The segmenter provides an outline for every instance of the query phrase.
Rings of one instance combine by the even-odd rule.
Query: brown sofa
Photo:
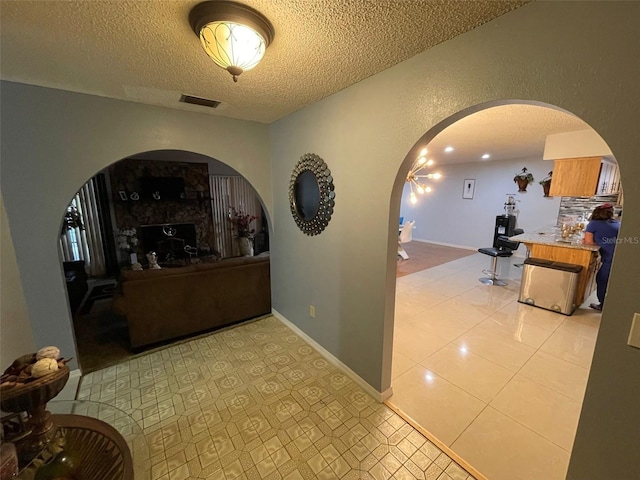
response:
[[[120,283],[121,293],[114,298],[114,311],[127,316],[131,346],[136,348],[201,332],[270,313],[271,309],[270,261],[268,256],[240,257],[223,260],[219,262],[198,264],[183,267],[136,271],[122,270]]]

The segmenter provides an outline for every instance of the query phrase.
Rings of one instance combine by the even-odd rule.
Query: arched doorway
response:
[[[169,275],[185,274],[196,265],[202,270],[224,264],[241,256],[231,211],[249,221],[247,228],[255,256],[269,251],[269,225],[262,200],[247,180],[231,167],[210,157],[183,150],[158,150],[131,155],[110,165],[91,178],[73,199],[63,219],[61,252],[79,362],[84,374],[121,362],[146,349],[210,330],[233,321],[232,315],[221,323],[217,320],[209,325],[205,322],[184,331],[175,330],[173,334],[140,339],[131,338],[131,303],[146,304],[151,312],[154,303],[164,297],[160,293],[128,300],[122,284],[129,276],[159,267]],[[238,313],[236,321],[250,318],[250,312]],[[77,292],[82,285],[85,289],[77,299]],[[261,296],[270,299],[269,288]],[[156,263],[148,256],[149,252],[154,252]]]
[[[540,103],[513,101],[474,107],[435,126],[414,146],[395,184],[399,190],[419,151],[426,147],[434,156],[445,181],[433,184],[432,198],[419,198],[416,206],[398,202],[398,214],[406,220],[416,220],[414,239],[465,248],[474,254],[398,279],[394,325],[394,360],[390,404],[425,429],[434,442],[489,478],[565,478],[599,324],[599,314],[588,308],[589,300],[570,317],[518,303],[522,259],[502,261],[501,272],[509,284],[503,287],[481,285],[477,279],[490,264],[489,258],[474,252],[479,247],[491,245],[496,216],[504,213],[503,206],[511,195],[515,199],[519,225],[531,233],[550,229],[550,235],[560,215],[589,214],[595,205],[618,200],[618,194],[574,200],[570,197],[544,197],[541,182],[554,167],[544,151],[544,139],[537,152],[514,156],[505,137],[492,132],[507,128],[504,123],[489,124],[492,111],[520,130],[539,113],[544,136],[589,130],[589,126],[569,113]],[[519,193],[514,179],[524,166],[533,172],[535,179],[527,193]],[[489,141],[469,158],[471,144],[478,148],[478,133]],[[475,191],[465,196],[464,186],[471,180]],[[449,161],[457,152],[463,152],[457,161]],[[461,147],[445,153],[445,146]],[[493,156],[491,160],[481,158],[486,152]],[[501,157],[493,153],[498,150],[506,152]],[[527,255],[523,245],[519,255]]]

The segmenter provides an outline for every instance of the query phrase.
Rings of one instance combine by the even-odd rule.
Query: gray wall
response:
[[[560,197],[544,197],[542,187],[539,183],[553,167],[553,162],[543,160],[539,158],[529,158],[514,160],[478,162],[459,164],[439,165],[431,170],[442,173],[442,179],[432,181],[433,190],[430,194],[418,195],[417,204],[410,203],[409,188],[405,183],[400,211],[405,220],[417,220],[413,234],[414,239],[476,249],[492,245],[495,217],[505,213],[504,204],[507,200],[507,194],[512,194],[516,201],[516,207],[519,212],[517,226],[529,232],[545,227],[555,225],[557,219]],[[518,193],[518,188],[512,179],[525,165],[534,176],[535,181],[527,187],[527,193]],[[475,179],[474,199],[462,199],[463,183],[465,179]],[[525,246],[521,245],[520,254],[524,254]]]
[[[640,51],[640,4],[633,2],[534,2],[283,119],[271,126],[271,171],[266,150],[270,146],[264,126],[10,84],[2,85],[2,190],[36,344],[63,342],[68,349],[71,336],[59,262],[55,246],[62,212],[73,192],[97,170],[132,153],[161,148],[184,149],[206,154],[231,165],[254,185],[272,212],[273,305],[277,310],[339,358],[380,392],[390,386],[397,224],[404,176],[420,148],[455,119],[477,110],[479,104],[514,99],[534,100],[562,107],[587,121],[610,146],[620,164],[623,180],[640,176],[637,85]],[[611,294],[603,320],[570,467],[569,479],[628,478],[640,469],[637,450],[640,439],[640,350],[625,346],[633,311],[640,311],[637,292],[640,281],[639,246],[622,243],[616,254],[611,283]],[[337,194],[335,217],[321,236],[307,237],[297,230],[288,208],[287,189],[291,171],[299,156],[312,151],[325,158],[334,175]],[[628,214],[622,226],[621,236],[640,236],[640,216]],[[629,189],[625,197],[627,213],[640,211],[640,192]],[[310,302],[316,306],[316,320],[308,317]]]
[[[329,350],[381,392],[390,386],[397,224],[404,177],[421,148],[439,132],[462,115],[475,112],[480,104],[494,105],[512,98],[558,106],[581,117],[604,138],[621,166],[622,180],[640,176],[638,124],[640,107],[637,86],[640,52],[640,4],[635,2],[534,2],[357,84],[272,125],[274,217],[277,223],[272,240],[274,308]],[[618,246],[610,287],[612,291],[603,319],[569,473],[571,479],[629,478],[630,472],[640,471],[637,446],[640,442],[640,350],[625,346],[633,311],[640,311],[637,287],[640,281],[640,246],[625,244]],[[287,189],[290,174],[299,156],[311,151],[323,157],[333,172],[336,188],[335,216],[323,234],[309,238],[298,231],[289,212]],[[640,236],[640,215],[626,215],[621,236]],[[636,189],[625,192],[626,211],[640,211],[640,195]],[[316,319],[309,318],[309,304],[316,305]]]
[[[77,358],[57,245],[62,216],[70,199],[86,180],[108,165],[136,153],[162,149],[190,151],[217,159],[231,166],[251,182],[269,210],[271,205],[271,188],[268,137],[268,127],[264,124],[240,121],[55,90],[3,82],[1,90],[2,112],[2,169],[1,188],[36,346],[57,345],[65,356]],[[3,256],[2,283],[12,280],[5,277],[5,260]],[[3,344],[5,337],[5,326],[3,317]]]
[[[11,238],[3,199],[0,195],[0,256],[1,262],[0,277],[0,369],[3,371],[19,356],[36,350],[32,331],[15,255],[13,243]]]

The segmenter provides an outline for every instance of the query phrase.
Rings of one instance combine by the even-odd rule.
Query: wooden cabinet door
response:
[[[598,184],[602,162],[601,157],[587,157],[585,158],[560,159],[554,160],[553,178],[550,189],[550,196],[591,196],[595,194]]]

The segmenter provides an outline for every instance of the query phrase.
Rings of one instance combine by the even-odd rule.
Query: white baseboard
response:
[[[464,245],[454,244],[443,242],[439,242],[430,240],[420,239],[414,237],[413,240],[418,242],[427,243],[444,246],[468,250],[477,251],[479,247],[468,246]]]
[[[309,344],[323,356],[328,361],[333,365],[341,370],[355,382],[367,393],[377,401],[381,403],[391,397],[393,393],[391,386],[383,392],[379,392],[341,361],[296,326],[275,309],[272,309],[272,314]]]
[[[474,251],[478,252],[477,251],[479,247],[475,247],[455,244],[448,243],[444,242],[440,242],[415,238],[412,240],[423,243],[429,243],[444,246],[462,249]],[[526,251],[521,253],[516,250],[517,253],[513,253],[513,257],[522,258],[526,258]]]

